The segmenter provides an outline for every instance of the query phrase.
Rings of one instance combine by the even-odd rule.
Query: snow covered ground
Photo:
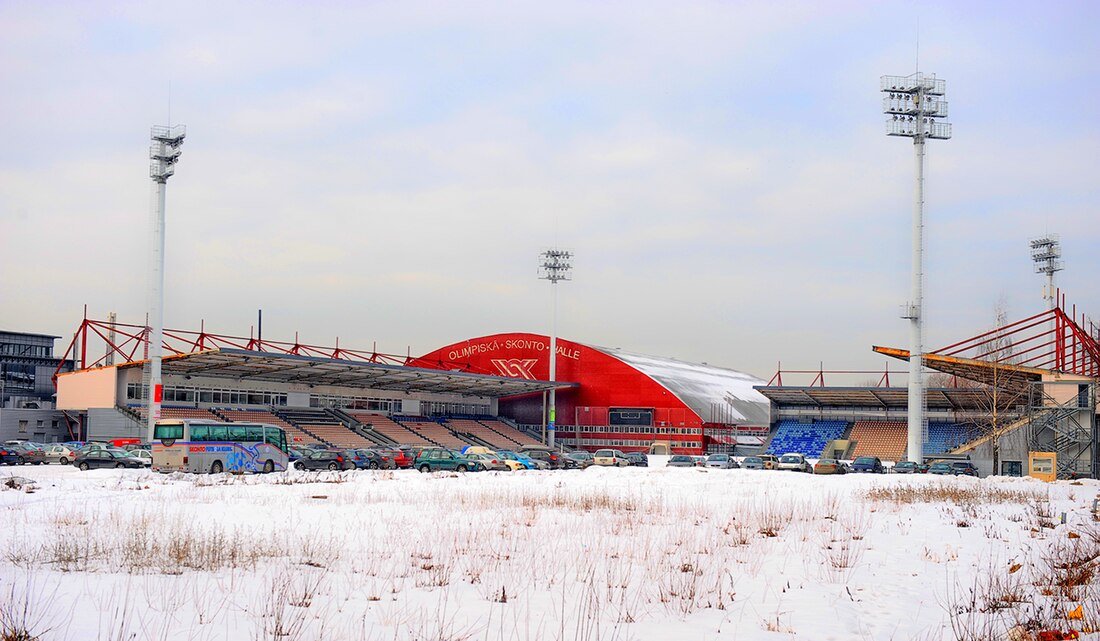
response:
[[[1100,489],[1097,481],[1046,484],[1029,479],[982,479],[895,475],[820,477],[793,473],[733,470],[668,469],[654,456],[654,468],[512,473],[302,472],[250,477],[162,476],[135,470],[81,471],[59,466],[2,468],[0,482],[14,475],[33,479],[38,489],[0,491],[0,629],[20,628],[49,639],[225,639],[532,640],[799,639],[821,641],[860,639],[954,639],[985,630],[994,639],[1016,622],[1082,627],[1097,613],[1093,574],[1065,585],[1056,564],[1085,567],[1088,545],[1098,545],[1090,508]],[[1083,601],[1084,620],[1066,621],[1065,611]]]

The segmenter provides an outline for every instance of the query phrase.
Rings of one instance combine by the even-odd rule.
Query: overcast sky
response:
[[[879,75],[912,73],[917,63],[917,15],[920,69],[946,79],[955,139],[928,143],[926,202],[928,345],[934,349],[987,329],[999,298],[1016,319],[1041,310],[1041,281],[1030,261],[1027,239],[1052,231],[1062,236],[1066,268],[1057,278],[1079,308],[1100,316],[1100,2],[684,2],[194,3],[0,2],[0,329],[71,335],[87,303],[90,317],[142,323],[148,299],[149,192],[148,127],[170,120],[189,127],[183,157],[168,187],[166,326],[246,335],[262,307],[265,338],[340,345],[416,355],[465,338],[510,331],[550,332],[551,285],[536,278],[537,253],[555,244],[576,251],[574,281],[559,285],[559,335],[579,342],[726,366],[768,379],[777,368],[881,368],[872,344],[908,347],[908,329],[898,310],[909,295],[913,152],[910,140],[884,136]]]

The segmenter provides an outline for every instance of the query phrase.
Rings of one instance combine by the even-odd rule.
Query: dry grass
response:
[[[1011,489],[989,485],[967,485],[938,484],[934,485],[908,485],[875,487],[864,492],[864,497],[872,501],[899,504],[934,503],[950,503],[958,505],[975,504],[1029,504],[1049,501],[1045,494],[1034,490]]]

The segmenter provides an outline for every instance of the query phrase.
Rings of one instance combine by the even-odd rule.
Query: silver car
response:
[[[63,445],[51,445],[44,448],[45,460],[46,464],[53,463],[59,463],[62,465],[67,465],[73,461],[78,454],[67,447]]]
[[[705,465],[707,468],[730,469],[735,469],[741,467],[734,458],[727,454],[721,453],[710,454],[706,459]]]

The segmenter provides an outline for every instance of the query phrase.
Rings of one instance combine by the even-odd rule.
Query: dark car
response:
[[[21,452],[10,445],[0,446],[0,463],[11,465],[18,465],[25,464],[26,461]]]
[[[647,455],[641,452],[630,452],[626,454],[631,463],[631,466],[648,467],[648,459]]]
[[[354,450],[354,454],[362,458],[363,466],[357,458],[355,461],[357,466],[361,469],[396,469],[396,464],[392,456],[388,453],[383,451],[371,449],[360,449]]]
[[[4,445],[3,448],[15,452],[20,459],[19,464],[30,463],[36,465],[46,463],[45,451],[36,445],[26,442],[21,443]]]
[[[309,454],[311,450],[306,450],[302,448],[295,446],[288,446],[288,458],[291,463]]]
[[[429,472],[439,470],[451,470],[460,472],[475,471],[483,471],[484,467],[479,460],[445,448],[429,448],[422,451],[416,456],[414,464],[420,472]]]
[[[689,467],[693,468],[696,467],[695,461],[693,457],[689,455],[684,455],[675,455],[671,456],[666,464],[667,467]]]
[[[586,451],[577,451],[566,454],[563,458],[565,469],[585,469],[593,464],[593,457],[591,453]]]
[[[340,450],[315,450],[294,462],[294,468],[301,470],[336,470],[355,469],[356,466],[354,462],[347,459]]]
[[[977,477],[979,476],[977,469],[968,461],[956,461],[951,464],[951,469],[953,474],[957,476],[962,475]]]
[[[855,458],[855,460],[850,467],[850,472],[861,473],[884,473],[885,469],[878,457],[866,456]]]
[[[903,474],[928,473],[928,464],[919,464],[912,461],[901,461],[895,464],[891,470],[894,473]]]
[[[929,467],[928,472],[929,474],[938,475],[948,475],[953,474],[951,463],[940,461],[934,463]]]
[[[555,451],[541,447],[523,447],[517,452],[530,459],[541,461],[547,464],[549,469],[561,469],[565,467],[563,459],[563,455]]]
[[[96,449],[80,455],[73,461],[73,465],[83,471],[95,468],[126,468],[145,469],[145,463],[120,449]]]

